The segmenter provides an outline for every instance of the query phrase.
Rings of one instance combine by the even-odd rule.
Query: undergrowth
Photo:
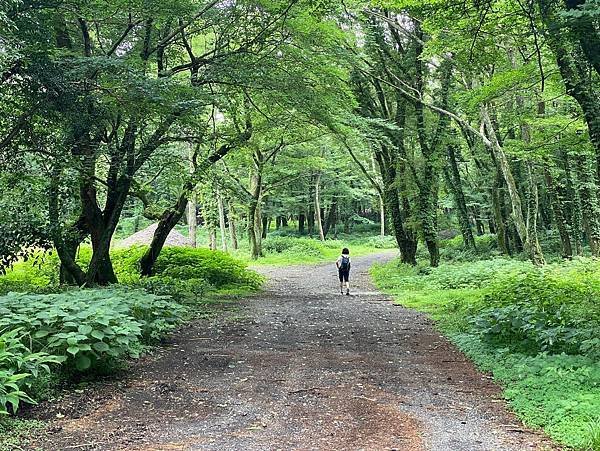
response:
[[[245,249],[239,250],[235,255],[254,265],[270,265],[283,266],[298,265],[334,261],[341,254],[341,250],[345,247],[349,247],[351,256],[360,256],[380,252],[385,249],[396,249],[395,240],[389,236],[372,236],[360,238],[356,237],[347,237],[343,239],[329,239],[322,241],[316,239],[305,237],[279,236],[274,234],[263,241],[263,256],[257,260],[250,260]]]
[[[42,433],[46,426],[43,422],[35,420],[29,420],[18,418],[6,418],[0,422],[0,451],[11,451],[27,449],[29,448],[24,448],[37,434]]]
[[[582,450],[600,450],[600,261],[589,259],[578,259],[537,268],[527,262],[497,258],[483,261],[444,263],[438,268],[402,266],[397,261],[372,267],[372,275],[378,287],[395,296],[398,303],[429,313],[444,333],[483,370],[491,372],[504,389],[505,396],[514,410],[528,426],[542,428],[559,443]]]

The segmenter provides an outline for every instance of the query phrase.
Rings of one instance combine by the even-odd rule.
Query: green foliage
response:
[[[284,253],[288,254],[292,257],[296,257],[297,259],[301,259],[306,256],[313,257],[322,257],[322,252],[323,244],[309,238],[277,237],[270,237],[263,242],[263,251],[267,253]]]
[[[504,394],[517,414],[529,425],[535,427],[543,427],[548,434],[556,440],[582,450],[597,450],[597,425],[600,418],[600,367],[598,360],[583,356],[554,355],[542,354],[531,356],[513,352],[505,348],[498,348],[482,341],[474,334],[458,334],[451,336],[455,343],[484,370],[492,372],[494,376],[505,388]]]
[[[529,425],[543,428],[552,437],[561,443],[581,449],[598,449],[598,427],[600,407],[600,330],[599,314],[600,284],[600,263],[591,259],[579,259],[538,268],[527,262],[494,259],[467,263],[444,264],[437,268],[413,267],[394,262],[373,267],[372,274],[378,286],[396,297],[398,302],[431,314],[440,328],[484,370],[492,372],[505,389],[505,395],[518,415]]]
[[[386,235],[384,236],[379,235],[375,236],[372,236],[363,241],[364,245],[370,246],[376,249],[393,249],[397,248],[397,242],[393,236]]]
[[[132,248],[112,250],[111,257],[115,272],[121,284],[147,289],[148,292],[161,295],[171,295],[180,300],[200,297],[212,289],[230,288],[234,286],[243,286],[253,290],[261,286],[263,279],[256,273],[248,270],[245,263],[223,252],[197,248],[169,247],[164,249],[156,263],[154,276],[147,278],[140,278],[139,262],[148,247],[137,246]],[[38,292],[43,289],[49,291],[58,286],[59,280],[59,260],[55,253],[44,256],[35,261],[20,262],[4,276],[0,276],[0,294],[12,291],[33,291]],[[86,265],[91,257],[91,248],[82,245],[76,259]]]
[[[184,280],[168,276],[152,276],[148,277],[140,278],[138,282],[132,283],[132,286],[140,288],[149,293],[161,296],[169,296],[181,303],[194,303],[206,296],[214,287],[204,279],[188,279]],[[250,288],[255,289],[255,287]]]
[[[0,334],[0,415],[8,414],[7,406],[10,405],[13,412],[17,412],[21,402],[36,403],[26,391],[35,379],[41,377],[44,372],[50,373],[50,364],[59,364],[65,359],[42,352],[33,352],[23,343],[28,336],[24,336],[23,329],[18,327],[16,329]]]
[[[218,288],[229,287],[237,285],[248,286],[254,288],[259,288],[263,280],[258,274],[247,270],[245,264],[226,253],[218,251],[211,251],[207,249],[179,248],[164,248],[155,266],[156,274],[162,277],[169,277],[174,279],[183,280],[201,279]]]
[[[462,235],[459,235],[449,240],[440,241],[440,256],[442,260],[447,261],[466,262],[481,259],[489,259],[501,256],[497,244],[497,238],[495,234],[489,234],[475,237],[476,250],[470,249],[464,246]]]
[[[527,265],[519,271],[508,272],[497,277],[483,295],[483,303],[489,307],[479,313],[473,320],[474,327],[481,332],[484,338],[496,342],[498,346],[508,346],[520,352],[536,354],[540,352],[579,354],[600,358],[600,306],[597,301],[600,296],[600,263],[592,260],[575,260],[575,262],[553,265],[543,268],[537,268]]]
[[[38,350],[48,349],[66,359],[64,366],[73,371],[84,371],[103,365],[108,361],[129,356],[138,357],[140,344],[155,341],[175,327],[182,317],[184,309],[169,298],[152,295],[141,291],[118,289],[106,289],[102,290],[75,290],[57,294],[43,295],[10,293],[0,298],[0,328],[10,327],[25,331],[30,335],[33,349]]]
[[[0,418],[0,451],[13,451],[21,449],[26,449],[25,446],[44,429],[45,425],[43,422],[35,420],[29,420],[12,417],[7,417],[5,418]]]

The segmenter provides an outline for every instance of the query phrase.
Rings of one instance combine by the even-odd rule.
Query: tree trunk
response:
[[[271,218],[267,216],[262,216],[261,238],[266,240],[268,233],[269,228],[270,230]]]
[[[536,265],[544,265],[544,260],[539,258],[543,255],[536,239],[531,242],[527,225],[523,215],[523,210],[521,200],[510,166],[508,159],[503,149],[500,145],[486,105],[482,105],[481,112],[482,120],[489,138],[494,155],[507,187],[511,206],[512,218],[516,228],[517,233],[527,252],[532,262]]]
[[[576,182],[571,166],[571,162],[566,151],[562,151],[558,153],[560,161],[565,174],[564,181],[564,193],[562,197],[571,201],[565,203],[565,214],[570,227],[571,236],[575,249],[576,255],[582,255],[583,251],[582,246],[582,227],[583,219],[582,212],[583,208],[581,202],[578,189],[575,189]],[[557,191],[560,196],[562,187],[558,186]]]
[[[209,241],[209,249],[212,251],[216,251],[217,249],[216,227],[212,226],[209,229],[208,233]]]
[[[398,191],[396,184],[396,170],[394,165],[388,165],[380,164],[382,179],[384,187],[384,202],[388,212],[388,216],[391,220],[393,232],[400,251],[401,262],[406,264],[417,265],[416,259],[417,241],[409,236],[404,226],[404,216],[402,212]]]
[[[316,217],[315,219],[318,229],[320,240],[323,241],[325,240],[325,235],[323,227],[323,223],[321,215],[320,198],[320,186],[321,174],[319,173],[316,178],[315,187],[315,196],[314,200]]]
[[[307,218],[307,223],[308,233],[311,237],[314,234],[315,230],[315,215],[313,206],[311,205],[308,209]]]
[[[448,161],[450,164],[450,171],[446,166],[444,169],[444,175],[450,190],[453,196],[455,205],[457,209],[460,229],[465,247],[476,251],[475,242],[469,218],[468,210],[462,185],[462,181],[456,157],[454,146],[451,143],[447,148]]]
[[[527,201],[527,223],[528,239],[530,243],[532,255],[532,261],[538,265],[544,265],[545,263],[538,237],[537,228],[537,219],[539,211],[539,200],[537,184],[534,178],[533,173],[532,163],[528,161],[527,166],[528,192]]]
[[[183,192],[179,197],[173,209],[168,209],[164,211],[156,229],[150,246],[140,261],[140,267],[142,276],[148,276],[153,275],[154,265],[162,249],[167,238],[171,231],[182,218],[186,210],[188,193],[192,191],[195,186],[189,181],[185,186]]]
[[[196,194],[193,192],[191,192],[189,197],[187,218],[188,224],[188,238],[192,247],[197,248],[197,203]],[[194,150],[191,145],[188,152],[189,162],[189,168],[190,174],[193,174],[195,170],[195,154]]]
[[[262,167],[257,165],[251,177],[250,184],[251,201],[250,202],[248,212],[248,231],[251,249],[251,259],[258,259],[262,254],[262,247],[261,243],[262,235],[262,219],[260,209],[260,204],[262,196]]]
[[[235,212],[232,201],[228,201],[228,217],[230,237],[232,247],[234,250],[238,250],[239,246],[238,244],[237,231]]]
[[[217,197],[219,217],[219,221],[221,242],[221,247],[222,251],[227,252],[227,241],[226,237],[227,233],[226,227],[225,214],[224,206],[222,197],[219,190],[217,188]]]
[[[578,185],[579,187],[579,195],[582,204],[585,229],[592,255],[596,257],[600,255],[600,206],[598,200],[598,188],[595,182],[595,174],[591,167],[591,158],[588,158],[584,155],[579,155],[576,160],[577,168],[579,175]]]
[[[118,282],[112,263],[110,256],[110,244],[113,231],[106,230],[100,236],[96,238],[92,235],[92,246],[93,250],[92,255],[92,259],[88,267],[87,273],[86,284],[89,286],[98,284],[102,286],[116,283]]]
[[[49,230],[54,246],[61,262],[61,283],[67,283],[72,281],[79,286],[85,285],[86,274],[75,261],[77,247],[73,246],[73,242],[69,243],[65,242],[62,231],[60,226],[61,222],[59,204],[60,179],[61,171],[57,166],[52,169],[52,176],[50,180],[48,199],[49,223],[50,221]]]
[[[383,237],[385,236],[385,220],[386,222],[385,208],[383,196],[381,193],[378,193],[379,206],[380,218],[380,236]]]
[[[491,191],[492,204],[494,217],[495,218],[496,234],[499,248],[501,252],[507,255],[511,255],[509,237],[507,231],[506,222],[503,213],[503,209],[502,194],[501,190],[503,186],[502,180],[502,176],[498,171],[496,175],[495,185]]]
[[[334,196],[327,216],[327,220],[325,224],[324,232],[325,238],[331,230],[334,230],[334,236],[335,234],[335,228],[337,220],[337,200]]]
[[[575,99],[582,109],[588,128],[591,141],[596,155],[600,155],[600,99],[594,89],[594,84],[588,75],[587,65],[578,59],[586,53],[579,43],[570,43],[577,48],[573,51],[569,51],[569,34],[560,29],[560,23],[563,19],[556,16],[552,3],[548,0],[538,0],[543,22],[547,29],[546,39],[555,56],[557,64],[568,94]],[[594,38],[597,42],[596,35],[584,37],[589,41]],[[597,47],[594,53],[598,54]]]
[[[196,216],[197,206],[196,200],[194,194],[192,194],[188,203],[187,213],[188,231],[188,238],[192,247],[197,248],[197,214]]]
[[[302,213],[300,213],[298,217],[298,232],[300,235],[304,235],[305,231],[305,225],[306,215]]]
[[[573,255],[573,251],[567,223],[566,221],[562,203],[555,188],[554,180],[547,166],[544,170],[546,185],[550,199],[551,206],[559,234],[561,242],[562,257],[566,259],[571,259]]]

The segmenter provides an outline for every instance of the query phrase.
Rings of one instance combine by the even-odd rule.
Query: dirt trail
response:
[[[472,451],[545,449],[549,442],[525,429],[506,409],[496,386],[469,363],[448,341],[435,332],[430,321],[421,314],[393,305],[371,285],[366,271],[373,262],[391,258],[391,253],[353,259],[353,296],[340,296],[332,265],[259,269],[271,279],[265,292],[244,300],[235,322],[225,314],[213,321],[197,321],[184,329],[156,354],[135,364],[125,380],[100,384],[79,394],[70,394],[62,403],[37,410],[37,415],[52,419],[48,435],[39,438],[36,447],[49,450],[267,450],[286,449],[357,450],[417,450]]]

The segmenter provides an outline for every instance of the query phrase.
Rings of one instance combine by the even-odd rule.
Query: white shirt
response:
[[[349,255],[345,254],[341,254],[336,261],[336,265],[338,268],[339,270],[342,260],[343,256],[344,257],[348,258],[348,267],[349,269],[351,265],[350,265],[351,263]]]

